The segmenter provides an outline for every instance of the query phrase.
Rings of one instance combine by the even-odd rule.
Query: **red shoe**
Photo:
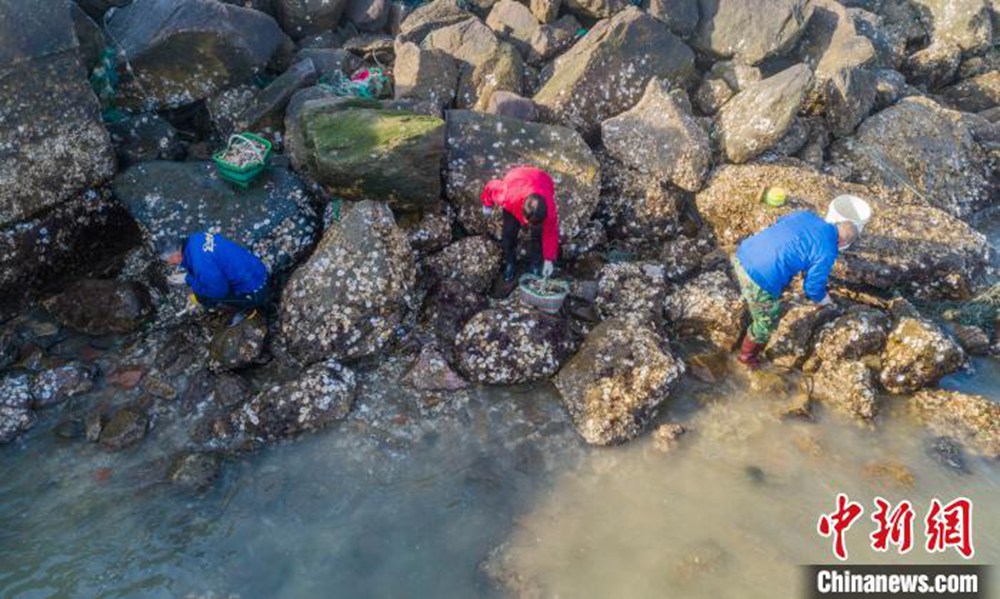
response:
[[[756,370],[760,367],[760,363],[758,355],[764,348],[765,344],[755,342],[748,334],[744,337],[737,360],[752,370]]]

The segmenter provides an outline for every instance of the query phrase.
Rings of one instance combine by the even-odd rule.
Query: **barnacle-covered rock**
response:
[[[395,47],[394,78],[394,96],[396,100],[405,100],[414,102],[418,107],[418,111],[439,116],[443,109],[450,107],[455,98],[458,81],[458,66],[454,58],[442,50],[430,50],[422,49],[414,43],[397,43]]]
[[[809,302],[790,306],[782,316],[766,347],[766,355],[777,366],[789,368],[800,366],[807,358],[812,347],[812,339],[817,328],[836,317],[837,309],[832,306],[823,306]]]
[[[813,84],[813,73],[806,64],[798,64],[751,85],[737,94],[724,105],[718,115],[714,132],[727,159],[735,164],[745,162],[761,154],[777,144],[789,130],[806,96]]]
[[[756,64],[770,57],[783,54],[793,46],[802,33],[812,13],[812,4],[807,0],[699,0],[701,19],[692,39],[692,44],[701,51],[747,64]]]
[[[58,404],[74,396],[90,391],[94,386],[96,372],[94,368],[81,363],[69,363],[39,372],[31,380],[30,392],[33,400],[32,407],[38,409]]]
[[[880,186],[865,186],[844,182],[815,170],[798,161],[787,160],[773,164],[725,165],[715,171],[706,186],[696,197],[697,210],[722,248],[732,252],[742,239],[768,227],[783,215],[799,210],[811,210],[824,215],[830,200],[841,194],[857,195],[872,204],[873,214],[860,240],[839,256],[834,271],[835,277],[851,283],[883,289],[898,287],[910,288],[928,298],[963,297],[982,274],[988,261],[988,244],[985,237],[960,220],[938,209],[925,205],[903,204],[908,196],[892,193]],[[784,207],[774,208],[760,201],[761,193],[770,185],[787,191],[788,201]]]
[[[623,443],[637,436],[648,427],[661,405],[668,399],[674,384],[684,372],[683,362],[665,349],[662,339],[650,328],[631,320],[612,319],[603,322],[592,330],[578,353],[568,362],[554,379],[557,388],[578,432],[589,444],[610,445]]]
[[[386,204],[368,201],[347,206],[340,222],[328,229],[308,261],[294,271],[285,288],[280,309],[280,335],[288,350],[300,360],[309,363],[329,357],[341,360],[361,358],[377,352],[389,341],[409,302],[415,281],[414,259],[405,234],[396,225],[392,213]]]
[[[456,107],[480,110],[485,109],[492,94],[499,90],[521,93],[523,65],[522,57],[510,43],[500,41],[489,27],[477,18],[470,18],[465,21],[443,27],[430,32],[421,44],[424,49],[441,50],[455,59],[459,73],[456,101]]]
[[[448,198],[457,209],[459,221],[468,230],[475,233],[489,233],[498,238],[503,224],[499,209],[490,219],[482,214],[481,192],[490,180],[500,179],[514,166],[529,164],[547,171],[555,181],[561,243],[566,244],[586,225],[597,205],[600,180],[599,166],[589,147],[576,132],[565,127],[526,122],[519,119],[468,111],[453,110],[447,113],[447,148],[446,191]]]
[[[885,345],[891,323],[890,318],[882,311],[860,306],[851,306],[847,312],[821,327],[816,335],[812,358],[810,362],[834,364],[844,360],[859,360],[866,356],[877,355],[881,353]]]
[[[602,140],[609,153],[634,168],[653,175],[659,181],[670,182],[689,191],[698,191],[711,164],[711,149],[708,133],[691,113],[691,104],[683,89],[672,89],[669,83],[654,77],[647,86],[641,100],[631,109],[602,123]]]
[[[926,389],[918,392],[908,400],[911,410],[927,424],[936,434],[952,436],[962,441],[973,451],[992,459],[1000,458],[1000,404],[986,397],[954,391],[948,391],[937,389]]]
[[[321,33],[336,28],[345,10],[349,4],[349,0],[273,0],[272,5],[278,21],[285,32],[294,39],[298,40],[309,35]]]
[[[934,384],[942,377],[959,369],[965,361],[965,355],[960,346],[935,325],[925,320],[908,317],[904,317],[898,321],[889,335],[882,357],[882,368],[879,379],[884,388],[893,393],[909,393]]]
[[[474,291],[483,292],[490,286],[499,270],[501,260],[499,244],[484,236],[470,236],[453,243],[437,254],[429,257],[426,261],[427,269],[438,279],[455,279]]]
[[[667,317],[672,323],[678,336],[684,337],[694,335],[706,338],[721,349],[731,349],[738,341],[743,325],[745,307],[737,287],[724,271],[716,270],[703,273],[676,288],[666,297],[665,306]]]
[[[203,99],[226,87],[250,78],[265,67],[272,56],[287,40],[275,20],[261,12],[211,0],[142,0],[120,8],[113,13],[107,23],[107,30],[123,57],[128,61],[128,70],[137,80],[137,101],[147,104],[147,108],[177,107]]]
[[[28,430],[34,425],[36,418],[30,407],[32,400],[30,389],[30,377],[26,374],[11,374],[0,379],[0,444],[7,443],[13,440],[21,433]]]
[[[998,180],[991,176],[989,155],[977,140],[972,129],[959,112],[947,109],[927,98],[910,97],[866,119],[858,128],[856,135],[839,141],[831,149],[835,161],[845,164],[870,181],[901,192],[914,189],[920,193],[924,201],[954,216],[961,218],[990,205],[997,196]]]
[[[539,64],[545,62],[576,41],[576,32],[580,25],[573,16],[567,15],[551,25],[539,23],[526,4],[515,0],[501,0],[492,7],[485,23],[503,39],[507,39],[530,64]]]
[[[472,381],[488,384],[517,384],[545,379],[555,374],[577,347],[566,320],[523,306],[506,306],[484,310],[469,320],[455,340],[455,350],[459,369]]]
[[[431,209],[420,216],[419,220],[402,221],[398,224],[406,231],[411,248],[421,254],[425,255],[441,250],[452,241],[452,222],[454,218],[454,213],[449,204],[440,207]]]
[[[826,362],[810,378],[809,396],[833,407],[842,412],[861,419],[870,420],[876,416],[878,409],[876,380],[871,368],[862,362],[854,360]]]
[[[619,239],[638,246],[645,246],[657,243],[675,236],[678,232],[681,207],[683,203],[680,193],[664,185],[653,175],[643,173],[627,166],[607,154],[600,154],[601,178],[600,199],[596,215],[611,239]]]
[[[572,127],[588,137],[596,135],[602,121],[629,108],[639,100],[651,78],[658,77],[673,83],[683,84],[694,72],[694,53],[660,21],[634,7],[629,7],[610,18],[600,21],[568,51],[554,61],[552,75],[535,95],[534,100],[548,118]]]
[[[666,283],[663,267],[657,263],[648,262],[644,263],[612,263],[605,266],[600,272],[595,307],[602,319],[634,319],[642,323],[655,324],[660,322],[666,293]]]
[[[355,373],[332,358],[315,364],[290,381],[263,390],[252,399],[234,410],[231,415],[233,432],[248,444],[273,441],[320,429],[332,422],[344,419],[353,405],[356,391]]]
[[[247,190],[237,190],[217,176],[215,165],[210,162],[186,162],[153,161],[133,165],[114,180],[114,194],[145,231],[154,243],[200,231],[218,232],[248,249],[263,261],[273,275],[293,266],[312,247],[320,230],[319,218],[310,204],[304,184],[292,171],[284,167],[273,165]]]
[[[0,8],[0,21],[6,25],[0,39],[0,110],[3,134],[0,138],[0,227],[23,219],[68,200],[81,190],[113,176],[116,165],[108,134],[100,120],[100,105],[88,85],[68,1],[46,2],[5,2]]]

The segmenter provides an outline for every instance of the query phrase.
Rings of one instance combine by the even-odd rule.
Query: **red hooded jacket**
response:
[[[542,256],[545,261],[556,261],[559,251],[559,235],[558,212],[555,200],[554,182],[548,173],[540,169],[528,166],[520,166],[510,170],[502,180],[491,180],[485,187],[481,196],[482,205],[489,207],[499,206],[515,217],[523,225],[527,225],[528,221],[523,213],[523,206],[528,195],[537,194],[545,199],[547,211],[546,217],[542,224]]]

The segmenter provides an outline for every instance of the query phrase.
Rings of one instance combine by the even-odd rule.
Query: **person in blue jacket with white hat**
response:
[[[261,307],[267,302],[268,272],[262,261],[240,245],[219,234],[207,232],[193,234],[183,239],[167,240],[161,248],[161,256],[169,265],[182,267],[184,271],[183,281],[193,290],[188,307],[199,304],[209,308],[215,308],[234,313],[232,324],[236,324],[246,317],[253,317],[256,309]]]
[[[776,328],[780,315],[780,298],[784,290],[796,275],[804,272],[803,289],[807,298],[818,304],[833,304],[828,292],[828,280],[834,264],[840,253],[857,240],[871,212],[864,200],[843,195],[833,202],[825,219],[809,211],[794,212],[782,217],[774,224],[740,243],[733,259],[734,270],[741,289],[741,295],[747,303],[751,321],[741,345],[738,360],[751,369],[759,367],[759,354]]]

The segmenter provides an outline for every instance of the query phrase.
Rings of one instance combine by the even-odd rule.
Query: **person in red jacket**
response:
[[[519,166],[510,170],[502,180],[491,180],[485,187],[481,196],[484,214],[490,216],[495,206],[503,209],[502,243],[504,262],[503,280],[509,282],[514,279],[516,272],[516,255],[518,236],[522,226],[530,226],[531,238],[529,261],[532,272],[547,277],[552,274],[559,249],[559,235],[558,212],[555,200],[555,186],[550,174],[540,169],[528,166]]]

